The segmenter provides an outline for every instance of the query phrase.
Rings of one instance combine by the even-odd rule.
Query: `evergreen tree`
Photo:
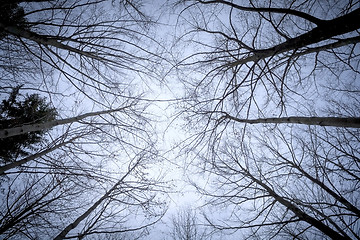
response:
[[[17,1],[10,0],[0,0],[0,22],[5,25],[8,26],[15,26],[20,27],[25,29],[29,28],[26,25],[25,13],[23,7],[19,6]],[[0,39],[1,39],[8,35],[1,27],[0,30]]]
[[[46,101],[46,99],[41,97],[37,94],[26,95],[23,100],[19,100],[19,90],[21,86],[13,88],[13,89],[9,97],[0,104],[0,129],[10,128],[28,124],[40,123],[53,120],[56,118],[57,114],[56,110],[49,105]],[[34,150],[34,145],[41,142],[45,131],[36,131],[15,136],[0,140],[0,158],[2,158],[2,162],[9,162],[14,161],[17,157],[29,155],[29,150]]]

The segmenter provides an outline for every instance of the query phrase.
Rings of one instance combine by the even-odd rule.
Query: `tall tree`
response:
[[[225,209],[236,214],[226,215],[227,221],[209,215],[207,219],[214,228],[227,232],[237,230],[242,238],[260,238],[264,239],[279,238],[294,238],[298,239],[317,238],[340,239],[357,239],[360,235],[358,228],[360,217],[360,206],[357,198],[358,192],[355,188],[359,182],[358,169],[357,165],[359,150],[357,146],[359,142],[357,136],[359,130],[327,129],[319,127],[310,127],[301,129],[285,127],[257,129],[251,126],[252,135],[246,138],[234,135],[222,143],[217,149],[216,155],[205,163],[206,169],[210,170],[216,180],[211,187],[197,188],[208,197],[215,208]]]
[[[332,117],[298,117],[300,116],[294,117],[290,116],[290,117],[271,118],[251,119],[243,119],[231,116],[225,113],[223,119],[229,119],[240,123],[257,124],[261,123],[270,124],[282,124],[280,123],[297,124],[315,125],[324,126],[330,126],[345,127],[360,128],[360,118],[356,118],[348,117],[350,118]]]
[[[140,232],[133,235],[145,235],[147,226],[159,218],[164,209],[163,202],[158,202],[158,194],[162,186],[158,175],[146,172],[150,165],[160,159],[155,147],[156,133],[152,132],[151,115],[146,115],[149,102],[141,101],[146,88],[138,83],[143,82],[145,75],[151,77],[156,72],[152,65],[160,61],[155,51],[157,46],[150,33],[152,20],[146,16],[139,1],[84,0],[78,1],[34,1],[20,0],[11,2],[1,1],[0,6],[8,6],[20,16],[15,22],[15,17],[0,16],[0,74],[1,78],[0,91],[7,94],[17,84],[21,85],[24,92],[45,95],[58,112],[56,118],[46,120],[40,123],[28,122],[2,127],[2,141],[46,130],[45,141],[26,156],[17,156],[12,162],[1,165],[1,238],[10,239],[48,239],[55,238],[75,219],[82,219],[78,224],[65,233],[65,238],[110,238],[128,232]],[[141,163],[136,166],[118,188],[103,198],[105,192],[118,182],[141,155]],[[89,213],[84,215],[88,209],[92,209]]]
[[[208,197],[208,203],[215,215],[208,215],[208,223],[220,231],[240,234],[239,238],[252,239],[292,238],[297,239],[329,238],[334,239],[359,239],[359,204],[355,188],[359,183],[357,162],[359,138],[357,129],[360,85],[357,80],[359,72],[359,24],[354,22],[359,16],[359,5],[349,1],[331,1],[326,3],[316,0],[287,2],[194,0],[190,1],[177,1],[177,6],[182,7],[178,19],[179,29],[188,29],[176,40],[190,45],[191,50],[177,62],[177,70],[183,74],[182,82],[187,89],[187,98],[181,102],[191,134],[185,149],[195,152],[194,166],[199,168],[208,177],[207,186],[196,186],[199,191]],[[216,210],[220,205],[225,219],[217,221]],[[345,123],[353,120],[353,124]]]
[[[155,63],[159,63],[161,59],[155,52],[156,45],[148,32],[152,23],[151,19],[141,12],[141,4],[136,1],[85,0],[76,2],[70,1],[17,1],[17,5],[24,10],[25,27],[18,25],[13,22],[0,21],[0,29],[8,36],[0,40],[2,46],[0,50],[3,56],[0,60],[2,68],[1,72],[3,81],[2,87],[11,85],[15,79],[20,84],[26,83],[28,88],[40,89],[58,97],[82,95],[81,98],[86,98],[99,105],[108,105],[107,102],[116,101],[120,102],[125,98],[133,98],[141,94],[143,89],[136,90],[133,86],[139,83],[138,79],[145,75],[155,75],[156,70],[151,66]],[[137,76],[131,75],[135,72]]]
[[[187,6],[179,17],[180,21],[184,17],[182,29],[188,27],[189,31],[181,35],[184,39],[192,42],[195,50],[178,62],[178,66],[188,77],[182,80],[188,88],[189,98],[189,111],[201,112],[205,118],[212,119],[212,112],[225,112],[240,119],[255,118],[268,118],[283,116],[328,117],[322,106],[331,106],[329,101],[341,99],[345,93],[354,96],[359,87],[356,83],[358,52],[353,50],[359,41],[358,30],[360,26],[355,20],[359,15],[360,11],[357,5],[350,2],[334,0],[323,5],[321,1],[295,1],[288,5],[284,3],[266,3],[259,1],[245,1],[238,3],[231,1],[179,1]],[[339,111],[330,117],[358,117]],[[354,104],[348,100],[342,102],[350,107]]]
[[[127,229],[122,226],[115,227],[114,225],[106,227],[106,225],[101,227],[101,221],[109,220],[105,216],[107,215],[107,211],[114,212],[115,205],[111,206],[115,198],[119,201],[116,205],[124,201],[134,206],[139,205],[144,205],[150,213],[153,207],[146,195],[147,194],[141,194],[142,190],[147,189],[154,189],[156,187],[156,183],[146,182],[141,181],[136,187],[132,187],[129,183],[131,181],[136,181],[135,179],[131,180],[128,180],[140,166],[144,160],[143,156],[139,156],[140,159],[135,160],[132,166],[129,166],[128,169],[119,180],[116,180],[115,184],[90,206],[72,222],[69,223],[53,240],[58,240],[70,238],[79,238],[81,239],[88,235],[97,234],[114,233],[134,231],[147,227],[155,223],[158,219],[156,221],[146,224],[141,223],[135,228],[131,229]],[[68,237],[69,232],[77,228],[82,222],[86,222],[84,224],[83,230],[75,235]],[[95,217],[87,221],[86,220],[97,211],[101,211]],[[126,216],[121,216],[120,221],[116,225],[126,224],[121,218],[126,218]],[[157,217],[161,217],[161,211],[159,215],[154,215]],[[121,211],[127,212],[120,206]]]

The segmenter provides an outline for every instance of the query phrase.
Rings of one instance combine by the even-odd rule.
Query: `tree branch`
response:
[[[225,113],[224,118],[230,119],[237,122],[244,123],[252,124],[267,123],[280,124],[284,123],[299,124],[311,125],[326,126],[343,127],[360,128],[360,118],[348,117],[350,118],[332,117],[311,117],[295,116],[275,118],[270,118],[248,119],[243,119],[235,117]]]
[[[349,13],[345,15],[326,22],[326,24],[323,24],[297,37],[288,40],[271,48],[255,50],[249,53],[250,55],[229,64],[230,67],[234,67],[240,65],[250,62],[255,62],[262,59],[292,50],[302,48],[309,45],[314,44],[333,37],[354,31],[360,28],[360,21],[357,20],[360,19],[360,8]]]
[[[92,112],[69,118],[57,120],[37,124],[25,125],[18,127],[0,130],[0,139],[19,135],[30,132],[45,130],[51,128],[55,126],[62,125],[75,122],[78,122],[83,119],[89,117],[96,116],[104,114],[107,114],[124,110],[131,106],[124,106],[126,107],[115,109],[102,111]]]
[[[299,11],[291,9],[279,8],[261,8],[249,7],[241,6],[231,2],[222,0],[216,0],[208,1],[198,0],[198,2],[205,4],[212,4],[217,3],[224,4],[243,11],[258,12],[265,12],[272,13],[287,14],[296,16],[302,18],[311,22],[317,25],[318,26],[326,22],[326,20],[323,20],[315,17],[309,14]]]

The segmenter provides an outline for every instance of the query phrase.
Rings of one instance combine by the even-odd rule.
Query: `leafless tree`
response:
[[[139,165],[144,163],[139,160],[124,173],[123,178],[111,180],[117,181],[113,187],[97,200],[92,199],[99,195],[102,189],[97,186],[95,182],[91,183],[89,177],[82,175],[77,176],[55,173],[51,176],[44,174],[38,179],[40,175],[32,173],[27,175],[22,172],[18,176],[24,183],[23,187],[14,179],[6,190],[2,207],[2,218],[1,235],[7,239],[28,238],[51,238],[57,235],[56,239],[84,238],[88,236],[97,236],[123,233],[135,231],[140,231],[156,222],[162,215],[162,211],[154,199],[158,183],[149,179],[136,177]],[[103,183],[109,182],[111,178],[103,176]],[[149,216],[141,216],[140,208]],[[86,188],[85,181],[89,181]],[[133,219],[139,219],[138,223]]]
[[[0,4],[3,10],[10,9],[12,13],[0,15],[0,59],[1,93],[6,93],[16,84],[21,84],[24,91],[41,93],[47,97],[59,114],[58,121],[47,122],[43,125],[29,124],[9,129],[2,129],[2,138],[40,129],[52,129],[46,132],[45,141],[31,150],[33,154],[1,166],[1,238],[12,239],[98,239],[126,235],[143,236],[146,232],[147,227],[153,224],[163,215],[164,205],[161,199],[163,185],[159,177],[149,173],[148,167],[161,159],[155,147],[156,133],[152,132],[151,117],[146,112],[149,102],[140,101],[144,88],[137,88],[145,72],[149,77],[156,72],[152,67],[160,58],[153,51],[156,47],[148,32],[153,21],[142,12],[141,3],[134,1],[111,1],[99,0],[69,1],[4,1]]]
[[[209,196],[210,201],[215,207],[223,209],[233,214],[222,215],[225,219],[221,221],[209,215],[207,220],[214,228],[224,231],[238,231],[246,239],[260,238],[265,239],[280,238],[309,239],[358,239],[360,234],[359,230],[360,218],[360,207],[358,199],[359,171],[359,146],[358,130],[349,130],[337,128],[329,129],[317,127],[309,127],[301,130],[294,128],[290,130],[282,128],[252,129],[252,135],[247,138],[233,136],[224,141],[216,151],[211,161],[207,161],[205,168],[213,174],[215,179],[213,187],[208,189],[198,188],[203,193]]]
[[[315,125],[324,126],[330,126],[345,127],[360,128],[360,118],[356,118],[348,117],[350,118],[332,117],[291,117],[270,118],[252,119],[240,119],[229,115],[225,113],[224,118],[226,119],[230,119],[237,122],[241,123],[256,124],[262,123],[271,124],[282,124],[280,123],[297,124]]]
[[[182,81],[187,89],[187,99],[181,102],[191,134],[185,150],[192,150],[196,158],[193,164],[209,177],[212,187],[196,185],[199,191],[209,197],[209,203],[216,207],[221,207],[224,221],[217,221],[215,215],[208,215],[208,222],[216,229],[229,232],[235,231],[245,239],[283,238],[306,239],[359,239],[359,204],[357,200],[359,141],[357,129],[360,87],[357,81],[359,74],[359,23],[353,23],[360,13],[358,2],[346,1],[331,1],[326,3],[319,1],[253,1],[177,1],[177,6],[182,8],[178,20],[179,29],[188,29],[177,40],[189,45],[191,53],[178,61],[176,66],[178,71],[184,73]]]
[[[142,13],[140,4],[135,1],[84,0],[75,2],[71,1],[16,1],[17,6],[23,10],[23,24],[4,22],[0,22],[0,29],[6,36],[1,39],[2,65],[2,88],[15,82],[26,83],[25,87],[38,89],[52,93],[63,94],[63,89],[68,90],[67,94],[79,92],[101,105],[101,97],[96,95],[112,94],[118,97],[128,97],[124,88],[131,82],[134,84],[134,76],[128,72],[135,72],[139,75],[145,72],[149,74],[148,68],[157,56],[148,49],[146,44],[150,44],[151,38],[146,32],[153,21]],[[3,2],[4,7],[11,3]]]
[[[171,239],[176,240],[193,240],[210,239],[206,231],[203,226],[200,226],[200,222],[198,219],[198,214],[192,209],[189,206],[188,208],[180,209],[177,214],[173,215],[170,224],[170,233]]]
[[[142,177],[136,177],[136,174],[141,174],[138,169],[144,160],[145,156],[141,156],[133,162],[132,161],[128,169],[120,179],[116,180],[114,185],[102,195],[99,199],[94,202],[82,213],[77,216],[73,222],[68,223],[54,239],[66,239],[77,238],[82,239],[87,236],[97,234],[97,235],[106,234],[128,232],[139,230],[152,225],[160,219],[163,213],[160,211],[154,209],[158,208],[160,204],[152,201],[154,196],[147,194],[158,184],[155,182],[147,181]],[[144,222],[140,223],[136,223],[137,227],[130,228],[126,226],[129,217],[142,218],[139,216],[131,216],[131,208],[137,209],[135,208],[139,206],[150,213],[149,214],[148,218],[155,217],[156,219],[146,224]],[[80,231],[74,234],[69,233],[79,226],[81,226]]]
[[[357,48],[360,25],[355,21],[360,11],[357,3],[350,1],[332,1],[325,4],[319,0],[284,2],[243,1],[239,2],[229,1],[195,1],[178,1],[178,6],[185,4],[179,18],[179,28],[188,30],[177,40],[190,42],[191,53],[178,62],[178,68],[186,74],[182,80],[188,88],[188,114],[201,116],[210,122],[225,113],[238,119],[252,119],[280,117],[331,117],[352,118],[359,117],[345,112],[333,111],[331,116],[322,108],[326,106],[332,108],[330,102],[334,100],[338,101],[346,94],[358,95],[359,87],[356,83],[359,59]],[[351,107],[354,103],[347,98],[341,104]]]
[[[11,198],[7,195],[1,196],[15,207],[8,209],[4,207],[4,217],[3,236],[17,238],[23,233],[14,229],[27,229],[26,237],[31,239],[42,233],[45,239],[60,234],[57,239],[68,238],[84,238],[123,233],[130,231],[140,231],[153,224],[161,217],[164,210],[163,203],[157,197],[157,193],[161,193],[163,185],[159,179],[146,177],[146,169],[149,164],[156,161],[158,155],[152,142],[153,138],[145,128],[144,122],[128,121],[121,120],[126,116],[126,112],[119,113],[115,111],[101,116],[94,116],[81,120],[79,123],[61,127],[58,131],[64,133],[38,153],[5,165],[1,167],[3,177],[2,186],[10,185],[6,193],[12,193]],[[34,226],[26,223],[33,220],[34,215],[41,219],[63,219],[60,221],[52,220],[53,226],[45,223]],[[18,204],[24,195],[28,199],[22,191],[29,194],[35,194],[36,199],[25,205]],[[67,180],[65,184],[71,188],[61,189],[57,182],[63,178]],[[35,189],[30,183],[32,178],[39,179]],[[48,193],[51,184],[47,184],[51,178],[54,185],[52,192]],[[16,190],[23,181],[25,185],[21,192]],[[61,193],[60,197],[49,194],[55,191]],[[52,130],[49,137],[55,137],[57,131]],[[78,219],[75,224],[65,226],[74,219]],[[42,201],[50,201],[53,205],[42,204]],[[130,162],[128,158],[140,158]],[[138,224],[133,219],[137,219],[143,224]],[[15,209],[21,212],[17,216]],[[63,231],[58,230],[63,225]]]
[[[56,229],[56,225],[58,222],[54,216],[60,219],[64,218],[76,210],[76,206],[67,205],[66,202],[69,202],[81,195],[79,189],[74,188],[75,184],[70,179],[65,176],[56,176],[50,173],[33,175],[35,174],[27,175],[23,173],[17,175],[9,181],[7,187],[2,186],[1,200],[1,226],[0,235],[5,239],[18,239],[44,238],[52,229]]]

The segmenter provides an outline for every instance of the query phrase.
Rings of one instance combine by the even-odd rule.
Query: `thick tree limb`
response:
[[[115,109],[102,111],[92,112],[84,114],[74,117],[63,119],[51,121],[43,123],[35,124],[25,125],[18,127],[6,129],[1,129],[0,132],[0,139],[19,135],[30,132],[39,131],[49,129],[55,126],[71,123],[80,121],[81,120],[88,117],[99,116],[97,115],[107,114],[124,110],[130,106],[126,106],[126,107]]]
[[[300,52],[297,52],[291,55],[292,57],[296,57],[306,55],[312,53],[316,53],[327,50],[334,49],[344,46],[352,44],[355,44],[360,42],[360,36],[355,36],[357,37],[352,37],[344,39],[340,39],[335,42],[316,47],[308,48]]]
[[[243,168],[244,171],[247,176],[262,187],[278,202],[294,213],[298,218],[306,222],[315,227],[332,239],[337,240],[350,240],[350,237],[346,236],[344,236],[340,234],[322,222],[309,215],[300,209],[295,205],[279,195],[272,189],[267,185],[258,179],[253,176],[250,172]]]
[[[270,118],[248,119],[243,119],[235,117],[225,113],[223,118],[230,119],[237,122],[244,123],[252,124],[267,123],[280,124],[285,123],[298,124],[313,125],[326,126],[343,127],[360,128],[360,118],[356,118],[348,117],[350,118],[332,117],[302,117],[295,116],[275,118]]]
[[[99,206],[102,202],[108,198],[113,191],[117,189],[129,174],[136,168],[139,163],[139,159],[134,166],[130,168],[126,174],[109,190],[91,206],[73,222],[71,223],[60,232],[54,239],[55,240],[60,240],[64,239],[69,232],[73,229],[75,228]]]
[[[56,48],[65,50],[84,56],[88,57],[95,60],[103,61],[108,62],[113,62],[108,59],[99,56],[97,53],[93,52],[85,51],[65,44],[59,41],[56,37],[52,36],[41,35],[31,31],[17,27],[18,26],[8,26],[0,22],[0,29],[2,29],[11,35],[27,39],[43,45],[56,47]]]
[[[323,189],[330,195],[335,199],[341,203],[350,211],[354,213],[359,217],[360,217],[360,210],[346,199],[329,188],[325,183],[321,181],[317,178],[312,176],[301,167],[293,162],[288,160],[288,159],[278,152],[277,153],[281,159],[285,160],[287,162],[296,169],[307,178],[314,183]]]
[[[76,139],[81,137],[82,136],[78,136],[73,138],[68,141],[60,143],[52,147],[40,152],[27,157],[22,159],[18,161],[16,161],[0,167],[0,175],[4,174],[6,171],[22,165],[33,160],[43,156],[53,151],[66,145],[67,144],[71,143]]]
[[[276,13],[293,15],[307,20],[317,25],[321,25],[323,23],[327,21],[323,20],[322,20],[311,15],[303,12],[292,9],[280,8],[265,8],[247,7],[236,4],[232,2],[222,0],[218,0],[206,1],[198,0],[198,2],[205,4],[211,4],[218,3],[227,5],[236,9],[238,9],[244,11],[257,12],[261,12]]]
[[[234,67],[240,65],[250,62],[255,62],[265,58],[289,51],[294,50],[308,46],[331,38],[340,35],[354,31],[360,28],[360,21],[357,20],[360,19],[360,8],[343,16],[330,20],[326,21],[326,23],[319,26],[297,37],[288,40],[271,48],[265,49],[255,50],[249,53],[250,55],[246,57],[237,60],[229,64],[230,67]]]

